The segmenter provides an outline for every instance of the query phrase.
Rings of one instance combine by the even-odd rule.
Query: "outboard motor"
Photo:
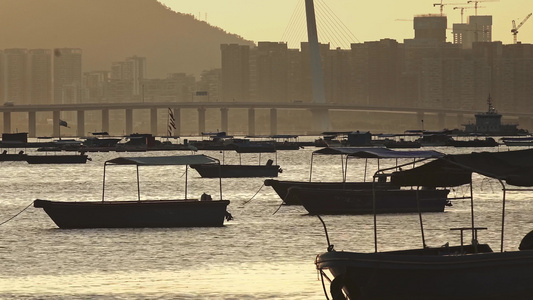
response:
[[[518,248],[522,251],[525,250],[533,250],[533,231],[531,231],[523,238]]]

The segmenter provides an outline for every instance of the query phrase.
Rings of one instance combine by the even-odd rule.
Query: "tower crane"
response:
[[[434,3],[433,5],[434,7],[439,6],[440,6],[440,14],[442,17],[443,13],[443,10],[444,6],[451,5],[462,5],[465,3],[443,3],[443,1],[441,0],[441,2],[439,3]]]
[[[480,2],[497,2],[500,0],[470,0],[466,2],[469,3],[474,3],[475,10],[475,14],[477,17],[477,10],[479,1]]]
[[[517,43],[517,39],[518,29],[530,18],[533,13],[529,13],[522,21],[518,26],[516,25],[515,20],[512,20],[512,23],[513,27],[511,31],[512,35],[513,33],[513,40],[515,45]]]
[[[481,8],[485,8],[483,7],[456,7],[452,8],[455,10],[457,9],[461,9],[461,23],[465,23],[463,21],[464,10],[467,9],[476,8],[474,9]]]

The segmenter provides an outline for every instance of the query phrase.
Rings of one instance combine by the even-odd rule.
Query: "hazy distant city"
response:
[[[445,16],[426,15],[414,17],[414,38],[400,42],[390,39],[352,44],[350,49],[331,49],[327,43],[320,45],[327,103],[399,107],[444,108],[485,111],[487,107],[486,100],[490,93],[494,106],[501,112],[533,112],[530,105],[533,94],[533,45],[520,43],[505,45],[491,39],[492,16],[471,16],[466,24],[454,24],[454,42],[446,42],[447,21]],[[6,105],[98,103],[161,102],[257,102],[304,103],[313,101],[307,43],[301,43],[301,49],[289,49],[286,43],[260,42],[255,46],[236,44],[220,44],[220,68],[204,70],[199,77],[179,71],[162,78],[147,79],[150,58],[133,54],[120,61],[111,62],[108,70],[82,70],[82,55],[91,55],[78,48],[36,49],[3,49],[0,70],[0,101]],[[334,130],[355,130],[394,131],[419,128],[415,118],[364,113],[331,112]],[[279,111],[279,133],[304,133],[308,128],[308,111]],[[230,114],[232,132],[246,133],[246,113]],[[196,123],[194,114],[182,113],[182,131],[194,133]],[[88,112],[85,120],[87,129],[98,132],[100,123],[99,114]],[[220,112],[208,112],[207,130],[217,130],[220,126]],[[17,115],[12,120],[12,130],[25,131],[27,127],[27,116]],[[111,126],[119,135],[124,123],[124,115],[117,111],[111,118]],[[141,131],[148,122],[148,112],[136,112],[136,130]],[[61,118],[75,124],[76,113],[63,112]],[[50,122],[51,114],[39,114],[37,122],[43,125]],[[426,120],[426,129],[438,129],[436,121]],[[451,129],[462,126],[449,119],[445,125]],[[268,125],[257,124],[256,131],[266,133]],[[256,117],[259,124],[269,116],[260,114]],[[160,117],[159,123],[166,122],[166,118]],[[529,124],[521,124],[526,130]]]

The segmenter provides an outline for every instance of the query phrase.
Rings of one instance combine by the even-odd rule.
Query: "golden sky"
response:
[[[433,0],[315,0],[320,42],[331,42],[333,47],[337,46],[331,37],[337,36],[340,45],[345,41],[356,42],[374,41],[384,38],[391,38],[401,42],[405,39],[414,37],[412,18],[416,15],[425,14],[440,14],[440,3],[444,3],[443,12],[448,17],[448,41],[452,41],[452,24],[461,22],[461,10],[453,7],[463,7],[463,18],[465,23],[468,15],[475,15],[475,2],[452,0],[447,1]],[[176,11],[193,15],[198,19],[255,42],[262,41],[285,42],[294,43],[305,38],[304,0],[157,0]],[[505,45],[514,42],[511,32],[513,19],[517,25],[533,10],[533,0],[479,0],[477,15],[493,15],[493,41],[502,41]],[[524,43],[533,43],[533,16],[519,29],[518,40]]]

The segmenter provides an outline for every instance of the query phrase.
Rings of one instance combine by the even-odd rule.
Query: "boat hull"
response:
[[[42,200],[34,200],[34,207],[43,208],[58,227],[67,229],[78,228],[124,228],[173,227],[214,227],[223,226],[224,220],[228,214],[226,209],[230,201],[226,200],[207,201],[189,200],[162,200],[126,201],[69,202]]]
[[[371,190],[373,186],[373,182],[319,182],[297,181],[283,181],[272,179],[266,179],[264,182],[265,186],[271,186],[274,190],[284,202],[287,205],[301,205],[302,203],[296,193],[289,193],[289,189],[293,187],[309,188],[324,189],[329,190],[334,189],[367,189]],[[399,189],[399,186],[394,186],[389,183],[378,183],[378,186],[389,189]]]
[[[277,177],[280,172],[280,168],[279,165],[211,165],[191,165],[191,168],[195,169],[199,173],[201,177],[206,178],[234,178],[257,177]]]
[[[372,189],[348,190],[350,189],[334,190],[303,188],[294,187],[289,189],[289,194],[295,193],[308,213],[312,215],[337,214],[374,214],[374,193]],[[443,212],[448,201],[447,196],[450,190],[444,189],[432,189],[426,190],[402,189],[384,190],[380,189],[375,191],[376,213],[403,213],[426,212]]]
[[[26,155],[26,161],[30,164],[79,164],[87,162],[88,156],[86,155]]]
[[[339,293],[341,288],[353,300],[390,299],[428,300],[497,299],[531,299],[533,292],[533,251],[496,252],[462,255],[412,255],[399,251],[395,253],[385,253],[327,252],[317,256],[316,263],[318,269],[329,270],[334,277],[331,286],[331,293]]]

